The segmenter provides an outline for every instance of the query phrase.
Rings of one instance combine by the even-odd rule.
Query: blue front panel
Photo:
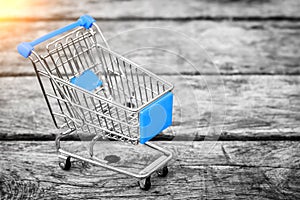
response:
[[[150,104],[141,111],[139,116],[140,126],[140,143],[143,144],[151,139],[157,135],[172,124],[172,117],[173,97],[173,93],[169,92],[157,100]]]

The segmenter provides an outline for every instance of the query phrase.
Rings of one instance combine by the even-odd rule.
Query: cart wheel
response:
[[[61,169],[65,170],[69,170],[71,167],[71,160],[70,162],[71,157],[69,156],[68,156],[65,161],[66,162],[59,162],[59,167],[60,165]]]
[[[168,168],[169,167],[165,166],[164,167],[160,169],[157,171],[157,175],[160,177],[166,177],[168,173]]]
[[[150,176],[145,179],[143,179],[139,181],[138,182],[140,189],[147,191],[148,190],[151,188],[151,183]]]

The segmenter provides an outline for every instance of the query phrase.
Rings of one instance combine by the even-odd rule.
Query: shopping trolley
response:
[[[56,148],[59,155],[59,164],[62,169],[67,170],[71,168],[71,159],[76,159],[137,178],[141,189],[148,190],[151,186],[150,177],[152,173],[157,172],[158,176],[165,177],[168,173],[167,164],[173,156],[171,152],[148,141],[172,124],[173,86],[159,77],[120,55],[111,51],[100,29],[91,16],[83,15],[76,22],[52,32],[31,42],[24,42],[18,45],[18,52],[24,57],[30,59],[33,65],[42,91],[55,126],[62,131],[56,138]],[[101,160],[94,155],[94,144],[101,138],[107,138],[136,145],[141,143],[163,154],[157,159],[138,173],[134,173],[108,164],[105,160]],[[93,135],[89,145],[89,156],[85,157],[63,149],[60,144],[61,139],[70,135],[79,130],[85,134]],[[46,46],[46,52],[42,55],[33,50],[35,46],[47,40],[51,40]]]

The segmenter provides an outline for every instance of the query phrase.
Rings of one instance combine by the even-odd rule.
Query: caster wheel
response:
[[[160,177],[166,177],[168,173],[168,168],[169,167],[165,166],[164,167],[160,169],[157,171],[157,175]]]
[[[65,161],[66,162],[60,162],[59,165],[61,168],[61,169],[65,170],[69,170],[71,167],[71,160],[70,162],[71,157],[69,156],[68,156]]]
[[[145,179],[143,179],[139,181],[138,182],[140,189],[147,191],[148,190],[151,188],[151,183],[150,176]]]

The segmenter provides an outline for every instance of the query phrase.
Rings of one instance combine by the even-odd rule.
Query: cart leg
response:
[[[61,147],[60,146],[60,140],[65,137],[69,135],[75,131],[75,129],[71,129],[67,130],[68,131],[62,133],[57,136],[55,142],[57,151],[59,154],[59,166],[64,170],[69,170],[71,167],[71,158],[70,156],[66,156],[59,151]]]
[[[60,140],[65,137],[69,135],[75,131],[77,129],[70,129],[58,135],[55,140],[56,148],[57,151],[59,151],[60,147]]]
[[[92,140],[89,146],[89,152],[91,157],[93,157],[94,153],[93,149],[95,144],[98,140],[98,139],[102,137],[101,135],[97,134]]]

